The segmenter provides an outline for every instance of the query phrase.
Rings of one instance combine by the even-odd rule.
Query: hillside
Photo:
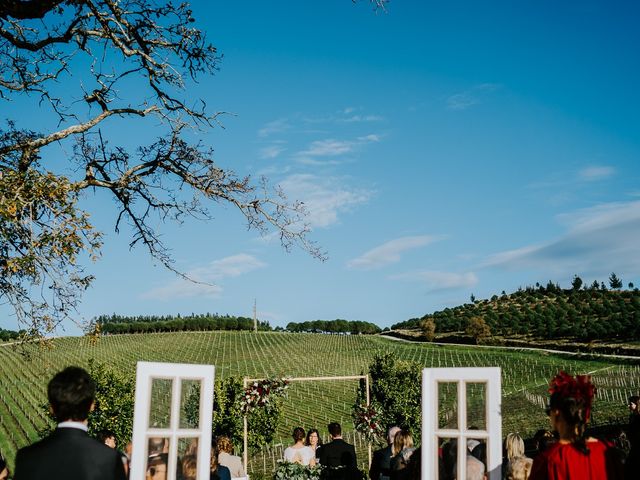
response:
[[[591,372],[598,389],[594,410],[594,423],[606,422],[610,417],[626,415],[625,399],[640,389],[640,369],[630,360],[624,363],[609,359],[582,359],[571,356],[488,348],[446,346],[402,342],[371,335],[334,335],[269,332],[232,332],[231,331],[109,335],[99,338],[97,342],[88,337],[52,339],[51,348],[31,351],[31,359],[12,346],[0,346],[0,446],[0,450],[11,460],[18,448],[35,440],[45,423],[46,383],[53,373],[70,364],[86,367],[92,358],[132,378],[138,360],[189,363],[215,364],[217,380],[233,375],[256,377],[274,376],[315,376],[356,375],[365,371],[376,353],[393,351],[399,359],[415,362],[426,367],[467,367],[498,366],[502,368],[503,432],[519,431],[526,436],[549,424],[544,409],[547,399],[548,380],[561,369],[574,373]],[[351,407],[355,399],[356,381],[332,381],[328,382],[302,382],[292,385],[284,406],[282,422],[278,430],[279,443],[288,445],[293,426],[318,427],[325,433],[324,426],[331,421],[340,421],[348,434],[352,436]],[[250,467],[250,472],[258,471],[282,455],[273,451],[256,456]]]
[[[640,292],[637,288],[626,290],[611,290],[604,288],[604,284],[595,284],[585,289],[576,288],[563,289],[551,282],[545,286],[528,287],[509,294],[495,295],[489,299],[478,300],[453,308],[449,308],[392,325],[392,330],[419,328],[422,321],[432,319],[435,323],[437,333],[464,332],[473,317],[481,317],[490,329],[492,335],[509,336],[527,335],[540,339],[554,339],[561,338],[579,341],[608,340],[620,339],[627,341],[640,339]]]

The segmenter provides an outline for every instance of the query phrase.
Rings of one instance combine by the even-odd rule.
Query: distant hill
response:
[[[509,336],[527,334],[541,339],[562,338],[584,341],[611,339],[635,340],[640,339],[640,291],[631,284],[629,289],[625,290],[619,288],[609,289],[602,283],[596,283],[581,289],[581,281],[574,280],[574,287],[570,289],[563,289],[550,281],[546,286],[538,284],[534,287],[528,287],[509,294],[495,295],[489,299],[478,300],[453,308],[449,308],[392,325],[392,330],[419,328],[423,320],[433,319],[436,327],[436,333],[457,332],[465,331],[471,319],[479,317],[489,326],[492,335]]]

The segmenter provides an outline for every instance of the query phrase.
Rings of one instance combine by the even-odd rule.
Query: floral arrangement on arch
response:
[[[384,437],[385,433],[383,423],[382,414],[374,404],[367,405],[365,404],[355,404],[353,410],[352,415],[354,423],[354,429],[364,436],[369,443],[373,443]]]
[[[284,396],[289,386],[289,380],[284,378],[268,378],[254,381],[244,389],[241,398],[241,412],[246,415],[256,408],[267,406],[271,401],[270,396],[276,396],[280,397]]]

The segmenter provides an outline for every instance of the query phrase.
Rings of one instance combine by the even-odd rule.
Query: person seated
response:
[[[292,436],[294,443],[293,445],[285,449],[284,454],[284,460],[293,463],[297,463],[303,465],[309,465],[313,466],[316,462],[315,457],[315,451],[308,446],[304,445],[305,433],[304,429],[300,427],[296,427],[293,431]]]
[[[622,465],[617,464],[617,458],[611,445],[595,439],[585,437],[586,426],[589,421],[595,388],[588,375],[577,375],[575,378],[561,371],[551,382],[549,390],[551,396],[547,410],[552,428],[558,433],[559,440],[536,457],[533,462],[530,480],[602,479],[611,480],[622,478]]]
[[[230,439],[225,436],[219,436],[216,440],[216,449],[218,452],[218,464],[224,466],[229,469],[232,478],[245,477],[245,474],[241,458],[238,456],[232,455],[233,449],[233,445]]]
[[[505,478],[508,480],[526,480],[529,476],[532,466],[533,460],[525,456],[525,447],[524,442],[520,435],[516,433],[509,433],[505,440],[506,461],[505,472]]]
[[[217,449],[217,441],[212,442],[210,461],[210,480],[231,480],[231,475],[230,471],[227,467],[222,465],[218,463],[219,453]]]
[[[394,441],[392,448],[392,457],[390,461],[391,472],[390,476],[391,480],[401,480],[409,477],[409,471],[406,467],[408,466],[410,458],[415,450],[413,446],[413,438],[409,431],[405,429],[402,429],[395,434]]]

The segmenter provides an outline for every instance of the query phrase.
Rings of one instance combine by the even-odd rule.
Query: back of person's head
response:
[[[525,450],[524,441],[518,433],[511,433],[506,436],[505,442],[506,457],[510,460],[517,457],[524,456]]]
[[[396,434],[401,430],[400,427],[396,426],[391,426],[393,427],[390,427],[387,433],[387,440],[389,445],[393,445],[394,439]]]
[[[216,470],[219,462],[218,463],[218,458],[219,450],[217,446],[217,439],[213,438],[215,439],[212,439],[212,443],[210,455],[210,471],[212,472]]]
[[[89,374],[82,368],[72,366],[66,368],[54,376],[48,384],[48,399],[52,409],[54,416],[58,422],[71,420],[76,421],[83,421],[87,419],[94,401],[96,388],[95,383]]]
[[[526,480],[529,478],[532,466],[532,460],[524,456],[520,456],[515,458],[509,462],[505,475],[506,480]]]
[[[629,406],[635,405],[635,408],[633,408],[632,414],[639,415],[640,415],[640,403],[639,405],[640,400],[640,396],[635,395],[628,397],[628,402]]]
[[[197,456],[193,455],[185,455],[182,459],[181,465],[182,467],[182,480],[197,480]]]
[[[342,434],[341,426],[338,422],[333,422],[328,425],[328,430],[331,436],[335,438],[336,437],[340,437]]]
[[[301,427],[295,427],[293,431],[292,436],[295,443],[305,440],[305,432],[303,428]]]
[[[405,429],[402,429],[398,432],[397,432],[394,438],[394,442],[392,448],[392,455],[396,455],[404,449],[413,447],[413,439],[409,431]]]
[[[561,371],[551,382],[549,390],[551,394],[549,405],[550,410],[558,411],[567,425],[573,428],[576,436],[575,444],[584,453],[588,453],[588,449],[586,445],[584,436],[587,425],[590,419],[590,415],[593,398],[596,388],[591,382],[589,375],[576,375],[575,378],[565,372]]]
[[[226,436],[218,436],[216,439],[216,446],[218,451],[220,452],[224,452],[230,454],[233,452],[233,445],[230,439]]]
[[[108,439],[113,439],[115,443],[116,438],[115,433],[107,429],[106,429],[99,431],[96,436],[97,440],[101,442],[106,444]]]

